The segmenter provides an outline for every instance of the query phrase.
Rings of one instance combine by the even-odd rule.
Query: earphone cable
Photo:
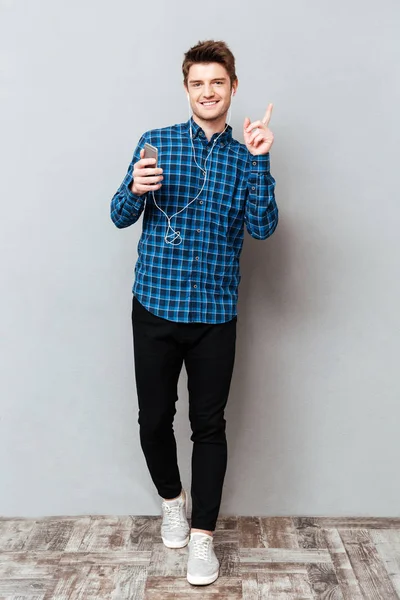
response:
[[[229,107],[228,115],[228,119],[224,129],[217,137],[214,141],[213,145],[206,158],[204,164],[204,169],[197,163],[193,141],[192,125],[191,121],[192,115],[190,112],[190,100],[189,103],[189,119],[190,135],[193,159],[196,165],[204,175],[204,179],[203,184],[198,194],[184,207],[169,217],[164,210],[159,207],[155,199],[154,190],[151,191],[154,203],[159,210],[164,214],[167,219],[168,224],[164,238],[165,242],[174,245],[178,245],[183,241],[179,231],[175,231],[171,224],[171,219],[176,216],[191,205],[201,195],[206,183],[208,174],[206,168],[206,164],[213,150],[218,139],[228,128],[231,116],[231,110]],[[179,242],[175,243],[175,239],[179,239]],[[171,228],[172,234],[168,233]],[[171,241],[167,238],[172,237]]]

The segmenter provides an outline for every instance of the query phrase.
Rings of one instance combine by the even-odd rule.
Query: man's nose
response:
[[[207,85],[206,83],[204,91],[204,96],[207,97],[212,97],[214,94],[214,90],[212,85]]]

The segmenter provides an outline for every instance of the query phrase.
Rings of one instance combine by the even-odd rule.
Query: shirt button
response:
[[[199,260],[199,257],[197,256],[194,258],[197,260]]]
[[[203,201],[201,200],[198,202],[201,204],[203,204]]]
[[[197,232],[200,232],[202,230],[198,229],[197,228]]]
[[[196,288],[197,288],[197,284],[194,284],[193,287]]]
[[[252,186],[251,190],[252,189],[254,191],[256,189],[255,186]]]
[[[252,164],[255,166],[256,166],[257,162],[255,161],[254,160]]]

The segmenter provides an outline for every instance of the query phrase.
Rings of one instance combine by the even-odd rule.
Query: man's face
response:
[[[226,115],[230,105],[231,99],[231,85],[229,76],[224,66],[217,63],[198,63],[191,66],[189,70],[186,89],[189,94],[190,102],[193,113],[200,119],[207,121],[212,121],[217,120]],[[233,86],[234,91],[237,86],[236,81]]]

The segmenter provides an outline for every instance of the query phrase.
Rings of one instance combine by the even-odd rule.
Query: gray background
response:
[[[275,103],[270,126],[276,137],[270,158],[281,219],[275,235],[263,242],[246,235],[242,256],[236,363],[227,410],[228,466],[220,514],[400,516],[399,443],[400,392],[399,371],[400,242],[399,237],[399,4],[393,1],[289,2],[167,2],[16,0],[1,3],[1,294],[0,514],[7,516],[98,514],[160,514],[160,501],[149,475],[139,443],[130,316],[133,273],[142,221],[122,232],[109,219],[109,203],[124,176],[139,137],[145,130],[188,120],[187,104],[182,85],[181,64],[184,52],[201,39],[225,39],[236,56],[239,86],[231,114],[235,137],[242,141],[242,120],[262,118],[269,102]],[[185,369],[182,369],[175,426],[183,484],[189,490],[191,449]]]

